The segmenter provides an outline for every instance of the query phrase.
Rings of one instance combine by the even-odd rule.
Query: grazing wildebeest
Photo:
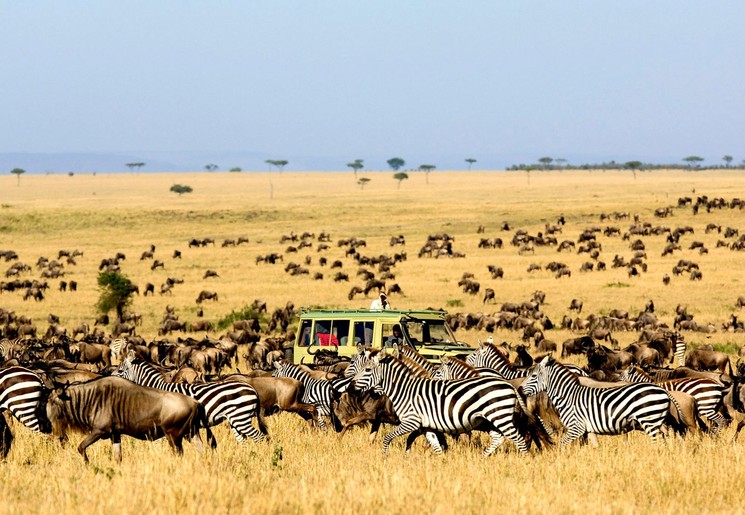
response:
[[[209,300],[218,301],[218,294],[215,292],[206,290],[202,290],[196,300],[197,303],[201,303],[205,300]]]
[[[492,303],[496,303],[495,296],[495,290],[491,288],[485,288],[485,295],[483,301],[484,304],[488,301]]]
[[[571,300],[570,304],[568,309],[571,311],[574,310],[578,312],[576,313],[581,313],[581,312],[583,308],[583,301],[575,298]]]
[[[562,344],[562,350],[561,357],[565,357],[572,354],[583,354],[589,349],[594,347],[595,343],[591,337],[587,336],[582,336],[582,337],[567,339]]]
[[[194,400],[182,394],[158,390],[142,386],[118,377],[106,377],[99,379],[58,389],[51,393],[46,404],[47,416],[52,425],[54,435],[65,443],[67,427],[71,427],[88,433],[79,445],[77,450],[88,464],[87,448],[101,438],[112,440],[116,461],[121,462],[121,434],[141,439],[154,440],[165,436],[174,450],[179,454],[183,453],[182,440],[185,436],[201,444],[199,429],[205,427],[211,446],[216,448],[216,442],[208,426],[203,406]]]

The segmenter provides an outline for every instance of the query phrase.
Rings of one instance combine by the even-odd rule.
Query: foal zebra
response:
[[[231,381],[195,384],[176,384],[166,382],[158,370],[151,365],[134,357],[134,352],[130,351],[112,375],[119,376],[144,386],[183,394],[192,398],[204,406],[209,426],[217,425],[224,420],[229,422],[236,440],[240,443],[246,440],[246,436],[257,442],[263,441],[267,434],[258,395],[254,388],[246,383]],[[256,417],[259,429],[257,430],[251,423]]]
[[[670,406],[671,400],[666,391],[657,385],[640,383],[621,386],[614,388],[594,388],[581,385],[577,376],[547,355],[540,363],[522,386],[524,395],[531,396],[546,390],[551,402],[556,408],[567,431],[561,441],[562,446],[587,434],[619,434],[633,429],[633,422],[638,423],[655,442]]]
[[[355,388],[362,391],[373,389],[388,396],[400,421],[400,425],[384,437],[383,452],[387,453],[391,442],[394,438],[408,433],[424,431],[427,438],[435,453],[442,453],[442,448],[436,436],[437,431],[453,435],[478,430],[487,431],[491,438],[491,444],[484,452],[488,457],[503,443],[505,436],[513,441],[521,453],[527,453],[527,443],[514,425],[514,414],[518,395],[511,385],[497,378],[485,377],[452,381],[443,381],[411,376],[410,369],[397,358],[377,355],[354,377]]]
[[[706,418],[714,424],[713,432],[717,433],[727,424],[727,420],[719,411],[722,406],[724,397],[724,385],[712,379],[691,377],[654,382],[651,377],[638,367],[630,365],[622,374],[619,380],[637,383],[654,383],[668,391],[678,391],[690,395],[695,399],[699,414]]]

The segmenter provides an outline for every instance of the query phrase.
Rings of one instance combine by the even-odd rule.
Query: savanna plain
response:
[[[359,267],[335,241],[353,236],[367,241],[360,253],[369,256],[406,251],[408,258],[392,270],[403,294],[390,295],[394,308],[441,308],[453,312],[494,312],[502,302],[527,301],[536,289],[546,292],[545,314],[558,323],[575,297],[584,301],[583,315],[619,308],[636,315],[651,298],[658,316],[672,326],[676,306],[682,303],[700,324],[714,323],[716,334],[684,333],[689,349],[706,342],[735,356],[745,341],[743,334],[723,331],[720,325],[739,311],[734,302],[744,291],[745,254],[716,245],[722,234],[704,231],[708,223],[745,230],[743,211],[728,208],[694,215],[690,206],[677,208],[665,219],[654,217],[654,209],[677,205],[678,197],[745,198],[745,178],[741,171],[719,171],[642,173],[598,171],[526,172],[454,172],[412,173],[399,186],[390,172],[359,172],[372,180],[361,190],[351,173],[242,173],[29,175],[0,177],[0,250],[13,250],[32,267],[40,256],[55,257],[60,249],[84,251],[76,265],[65,266],[65,280],[77,280],[78,291],[59,292],[53,279],[44,301],[23,300],[20,293],[0,293],[0,306],[30,316],[41,329],[52,312],[68,327],[94,320],[99,261],[123,251],[122,272],[142,288],[147,281],[159,286],[169,277],[184,278],[171,295],[135,296],[131,309],[144,317],[138,334],[153,340],[166,305],[172,305],[182,320],[196,321],[196,297],[203,288],[218,292],[220,300],[203,304],[205,318],[215,322],[261,298],[273,309],[284,305],[367,308],[372,298],[347,298]],[[402,441],[395,441],[385,458],[380,437],[370,445],[366,429],[351,430],[342,440],[332,431],[313,429],[295,415],[282,413],[266,419],[272,442],[236,444],[226,425],[217,427],[218,451],[200,454],[187,443],[183,457],[175,456],[164,441],[152,443],[123,439],[123,464],[114,462],[108,441],[90,447],[91,465],[84,465],[75,448],[82,436],[74,434],[65,449],[46,435],[32,434],[16,422],[14,448],[0,467],[0,497],[4,513],[379,513],[650,513],[745,513],[742,491],[745,441],[732,441],[732,426],[718,436],[672,437],[654,445],[642,432],[601,438],[599,447],[555,448],[522,456],[508,443],[490,459],[481,455],[487,436],[454,442],[444,456],[435,456],[422,438],[405,457]],[[601,214],[624,212],[657,226],[693,226],[673,256],[661,257],[665,236],[645,236],[648,270],[631,278],[625,268],[580,273],[588,254],[558,253],[555,247],[536,247],[535,253],[521,255],[509,242],[518,228],[535,235],[563,215],[567,221],[557,239],[576,239],[585,228],[615,226],[625,233],[634,220],[601,220]],[[416,257],[429,234],[449,233],[461,258]],[[330,232],[331,247],[319,253],[316,244],[289,254],[282,235]],[[616,254],[631,258],[630,241],[600,233],[601,259],[609,265]],[[667,286],[661,279],[681,257],[699,263],[702,280],[675,275]],[[549,271],[526,272],[531,262],[544,266],[553,260],[565,262],[573,274],[558,280]],[[319,265],[320,256],[341,261],[350,281],[334,282],[331,269]],[[464,272],[472,273],[483,289],[479,295],[467,295],[457,284]],[[308,256],[310,275],[290,276],[283,268],[290,261],[304,264]],[[138,259],[153,244],[165,268],[151,271],[151,261]],[[488,333],[458,330],[458,339],[474,345]],[[257,255],[284,253],[283,264],[256,263]],[[479,248],[481,238],[503,238],[503,249]],[[499,331],[494,340],[518,343],[522,333]],[[189,239],[213,237],[215,246],[189,248]],[[178,196],[168,190],[175,183],[191,185],[194,192]],[[574,334],[557,328],[546,335],[559,343]],[[636,340],[638,333],[614,333],[622,347]],[[222,248],[222,240],[246,237],[249,244]],[[484,288],[496,290],[496,304],[482,304]],[[492,280],[487,265],[502,266],[505,278]],[[704,242],[708,255],[688,248],[693,240]],[[406,245],[390,247],[391,236],[404,235]],[[202,279],[207,268],[218,272],[219,278]],[[181,260],[171,258],[174,250],[182,251]]]

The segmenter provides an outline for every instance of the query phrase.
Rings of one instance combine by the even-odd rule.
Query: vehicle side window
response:
[[[332,346],[346,345],[348,340],[349,328],[349,321],[345,320],[316,320],[314,330],[314,337],[313,339],[314,345],[325,347]]]
[[[310,337],[312,321],[307,319],[306,320],[302,320],[300,330],[300,337],[298,341],[298,345],[302,347],[306,347],[310,345]]]
[[[354,345],[362,344],[366,346],[371,346],[373,341],[374,322],[370,321],[363,322],[354,322]]]

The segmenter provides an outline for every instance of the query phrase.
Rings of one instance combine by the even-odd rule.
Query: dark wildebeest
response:
[[[205,300],[209,300],[218,301],[218,294],[215,292],[206,290],[202,290],[196,300],[197,303],[201,303]]]
[[[495,290],[492,288],[486,288],[485,291],[485,295],[483,301],[484,304],[488,301],[492,303],[496,303],[495,296]]]
[[[584,354],[589,349],[594,347],[595,343],[590,336],[581,336],[583,337],[573,338],[566,340],[562,343],[562,351],[561,356],[562,358],[573,354]]]
[[[570,304],[568,309],[577,311],[577,313],[581,313],[581,312],[583,308],[583,301],[575,298],[571,300]]]
[[[686,356],[685,362],[685,366],[692,369],[702,371],[708,371],[717,370],[723,375],[730,364],[729,357],[726,353],[709,350],[695,349]]]
[[[54,435],[63,443],[67,440],[66,431],[69,426],[88,434],[78,446],[78,451],[88,464],[86,449],[101,438],[111,439],[116,460],[121,463],[121,434],[141,439],[154,440],[165,436],[178,454],[183,454],[182,439],[186,436],[200,448],[199,427],[205,427],[209,443],[214,449],[217,443],[209,429],[203,406],[193,399],[181,394],[148,388],[117,377],[105,377],[100,379],[57,389],[50,395],[46,405],[47,416],[52,425]]]

